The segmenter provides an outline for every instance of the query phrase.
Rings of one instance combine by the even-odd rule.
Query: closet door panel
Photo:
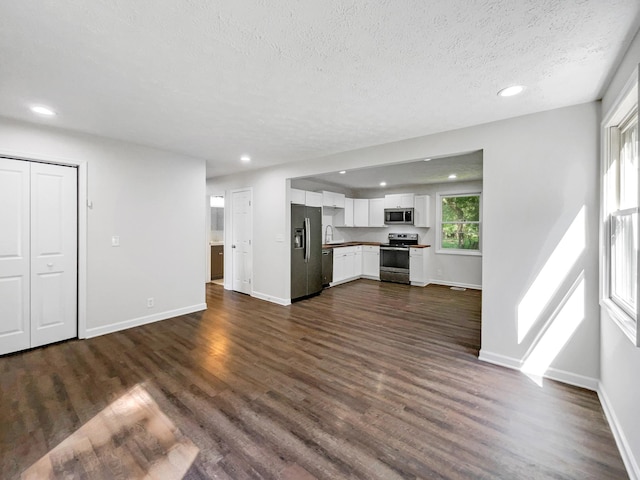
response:
[[[0,355],[30,348],[30,271],[29,267],[30,229],[30,190],[30,163],[22,161],[0,158],[0,327]]]
[[[77,172],[75,168],[44,164],[33,164],[31,175],[31,346],[33,347],[71,338],[77,335]]]

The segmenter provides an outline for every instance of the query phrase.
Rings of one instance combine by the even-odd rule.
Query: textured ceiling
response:
[[[7,0],[0,3],[0,115],[63,127],[158,147],[207,159],[209,176],[325,155],[598,99],[608,77],[640,25],[639,0],[357,0],[286,0],[274,1],[149,0]],[[27,109],[28,103],[49,104],[60,113],[53,119],[37,119]],[[515,83],[529,87],[522,96],[506,99],[495,96],[498,89]],[[241,165],[238,159],[242,153],[253,156],[251,166]]]

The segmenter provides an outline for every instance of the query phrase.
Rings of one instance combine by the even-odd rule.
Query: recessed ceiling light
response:
[[[507,87],[503,89],[498,92],[498,95],[502,97],[508,97],[520,94],[524,91],[525,87],[521,85],[515,85],[513,86]]]
[[[457,175],[456,174],[452,174],[448,176],[449,179],[453,179],[457,178]]]
[[[44,116],[54,116],[57,114],[50,108],[45,106],[39,105],[34,105],[30,107],[30,109],[33,113]]]
[[[378,185],[382,186],[386,186],[387,184],[387,183],[383,181]]]
[[[241,161],[246,162],[250,162],[251,159],[249,155],[242,155],[240,158]]]
[[[346,172],[347,171],[343,170],[338,173],[340,174],[346,174]]]

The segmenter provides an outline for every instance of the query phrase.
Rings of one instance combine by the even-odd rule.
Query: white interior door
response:
[[[251,294],[252,260],[252,223],[251,190],[245,190],[232,193],[232,246],[232,289],[247,294]]]
[[[77,337],[77,172],[76,168],[0,158],[0,355],[71,338]]]
[[[75,168],[47,164],[33,163],[31,167],[31,346],[34,347],[76,337],[77,333],[77,172]]]
[[[0,158],[0,355],[30,348],[30,223],[30,163],[21,161]]]

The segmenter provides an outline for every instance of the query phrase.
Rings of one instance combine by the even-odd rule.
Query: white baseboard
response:
[[[252,297],[267,301],[273,303],[284,306],[287,306],[291,304],[290,299],[287,299],[276,297],[258,292],[253,291],[251,295]]]
[[[491,352],[481,349],[479,353],[479,359],[486,362],[505,367],[519,370],[521,366],[521,361],[514,358]]]
[[[427,284],[432,284],[450,286],[466,288],[478,290],[482,290],[482,285],[469,284],[457,282],[446,281],[439,279],[430,279]]]
[[[338,281],[332,282],[330,284],[331,287],[343,284],[359,279],[361,277],[351,277],[349,278]]]
[[[424,287],[430,284],[430,282],[417,282],[413,281],[409,283],[411,284],[409,285],[413,286]]]
[[[380,277],[378,276],[363,275],[359,278],[372,280],[379,281],[380,281]]]
[[[560,382],[597,392],[599,383],[597,379],[554,368],[550,368],[544,373],[544,378],[560,381]],[[481,350],[479,354],[479,359],[486,362],[517,370],[520,370],[523,362],[519,359]]]
[[[640,480],[640,467],[633,454],[633,452],[629,445],[623,430],[615,414],[610,401],[601,383],[599,383],[597,393],[605,415],[614,437],[619,451],[628,474],[631,480]]]
[[[86,329],[86,338],[91,338],[143,325],[199,311],[206,310],[207,306],[206,303],[202,303],[178,309],[162,312],[147,316],[132,319],[104,326]]]

